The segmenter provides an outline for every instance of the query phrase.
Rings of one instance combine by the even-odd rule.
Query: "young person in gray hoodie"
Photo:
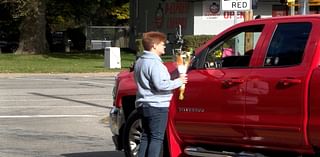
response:
[[[172,97],[172,90],[177,88],[181,86],[182,84],[187,83],[187,79],[186,75],[180,75],[178,79],[171,80],[170,75],[167,69],[163,64],[160,56],[165,53],[164,49],[165,49],[166,36],[162,33],[158,32],[147,32],[143,34],[142,44],[144,48],[144,52],[140,58],[137,61],[134,68],[134,76],[137,87],[137,91],[136,100],[135,104],[138,111],[142,117],[142,126],[143,130],[142,134],[141,141],[138,153],[138,157],[159,157],[162,143],[163,143],[164,135],[167,124],[168,110],[170,101]]]

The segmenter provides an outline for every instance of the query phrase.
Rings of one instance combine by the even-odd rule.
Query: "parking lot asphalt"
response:
[[[0,73],[0,77],[4,78],[9,77],[14,77],[31,76],[49,76],[56,77],[63,76],[78,77],[95,76],[117,76],[115,75],[119,72],[100,72],[98,73]]]
[[[112,105],[112,98],[111,94],[116,73],[99,73],[55,74],[13,74],[0,74],[0,156],[7,157],[89,157],[87,156],[101,157],[105,156],[112,157],[124,157],[123,152],[115,151],[114,145],[111,138],[111,134],[108,121],[105,121]]]

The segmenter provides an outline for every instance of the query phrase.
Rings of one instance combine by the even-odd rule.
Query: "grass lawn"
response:
[[[104,55],[100,54],[91,54],[87,53],[83,54],[67,54],[55,53],[57,54],[35,55],[27,55],[5,54],[0,54],[0,73],[77,73],[100,72],[110,72],[119,71],[122,69],[109,69],[104,67]],[[132,63],[135,59],[135,55],[131,53],[121,53],[121,68],[125,69],[129,68]]]
[[[78,53],[73,54],[71,53],[56,53],[41,55],[27,55],[5,54],[0,54],[0,73],[80,73],[103,72],[114,72],[123,70],[129,68],[136,58],[135,54],[123,51],[121,53],[121,65],[122,69],[109,69],[104,67],[104,55],[101,53],[82,53],[84,54]],[[165,56],[163,60],[170,60],[171,57]]]

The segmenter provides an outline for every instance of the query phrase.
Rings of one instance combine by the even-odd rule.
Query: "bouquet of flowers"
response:
[[[181,50],[176,53],[176,61],[178,69],[178,71],[180,75],[182,74],[186,74],[187,70],[188,67],[190,63],[192,50],[188,51],[183,51]],[[180,93],[179,94],[179,100],[183,100],[184,99],[185,85],[184,83],[179,89]]]

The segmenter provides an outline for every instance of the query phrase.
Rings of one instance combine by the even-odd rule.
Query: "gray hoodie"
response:
[[[136,62],[134,70],[134,75],[137,86],[136,103],[136,107],[144,106],[163,107],[169,107],[169,103],[172,97],[172,90],[181,86],[184,83],[179,79],[171,80],[170,75],[167,69],[162,62],[161,58],[159,56],[148,51],[144,51],[142,55]]]

